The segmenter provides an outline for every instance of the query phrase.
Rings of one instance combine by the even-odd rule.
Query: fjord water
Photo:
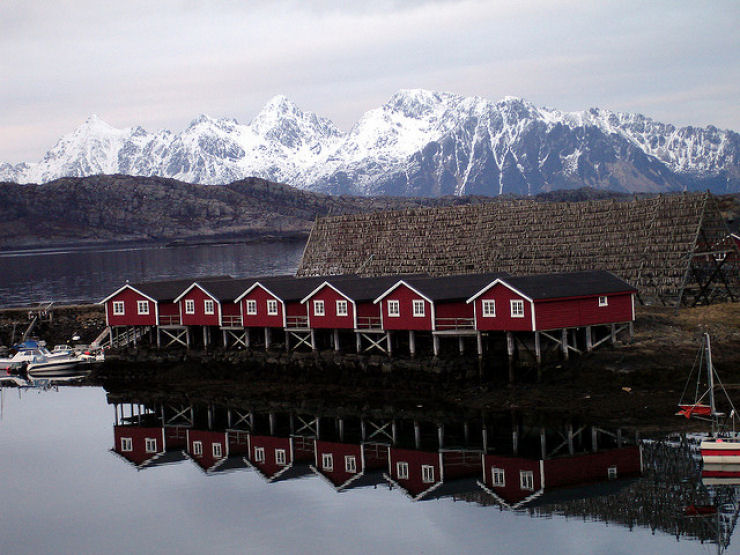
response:
[[[20,306],[31,303],[51,301],[66,303],[98,301],[114,291],[126,282],[181,278],[195,278],[208,275],[230,275],[237,277],[291,273],[295,272],[305,244],[303,240],[285,241],[199,245],[166,246],[153,244],[61,249],[42,249],[18,251],[0,251],[0,307]]]
[[[656,531],[645,525],[628,526],[589,515],[570,517],[526,511],[511,511],[449,496],[417,503],[387,484],[352,489],[339,493],[322,477],[312,473],[300,478],[270,483],[254,468],[208,474],[186,456],[175,463],[145,467],[140,470],[115,451],[114,426],[118,414],[101,387],[61,387],[56,391],[3,388],[0,427],[0,500],[0,552],[5,553],[284,553],[366,553],[370,552],[413,553],[553,553],[683,553],[714,552],[715,545],[666,531],[665,515],[655,515]],[[657,496],[671,491],[678,484],[660,483],[644,475],[636,480],[649,480],[638,490],[652,492]],[[665,513],[681,520],[681,507],[667,507]],[[676,483],[687,477],[675,476]]]

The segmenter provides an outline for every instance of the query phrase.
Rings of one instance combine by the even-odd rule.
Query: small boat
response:
[[[690,418],[696,418],[710,421],[712,425],[711,436],[700,443],[700,451],[705,467],[709,465],[728,464],[738,465],[736,469],[740,471],[740,437],[735,431],[735,423],[737,419],[737,413],[731,400],[720,380],[712,361],[710,336],[705,333],[700,354],[705,361],[707,388],[700,396],[701,371],[697,371],[697,380],[696,395],[693,403],[678,402],[679,411],[675,414]],[[729,414],[717,410],[715,391],[719,387],[725,394],[727,406],[730,410]],[[690,374],[684,394],[691,380]],[[703,366],[700,359],[699,370]]]

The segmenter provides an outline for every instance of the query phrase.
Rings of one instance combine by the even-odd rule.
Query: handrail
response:
[[[380,328],[381,322],[381,317],[374,317],[362,316],[357,318],[357,325],[358,329],[365,329]]]
[[[222,315],[222,326],[228,326],[232,327],[237,326],[242,326],[242,319],[241,315]]]
[[[475,329],[475,318],[462,318],[446,317],[448,318],[439,317],[435,319],[436,328],[438,331],[447,330],[464,330]]]
[[[297,328],[308,327],[308,316],[286,316],[286,327],[293,328]]]
[[[159,320],[159,325],[180,325],[181,323],[180,314],[172,315],[161,315],[160,313]]]

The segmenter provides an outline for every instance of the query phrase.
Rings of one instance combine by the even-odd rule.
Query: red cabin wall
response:
[[[322,441],[316,441],[316,459],[315,464],[318,471],[320,472],[336,486],[340,486],[353,477],[363,472],[361,445],[357,445]],[[324,453],[333,455],[333,471],[328,471],[323,468],[322,457]],[[345,466],[345,456],[355,456],[356,472],[347,472]]]
[[[156,304],[130,288],[126,288],[105,303],[105,307],[109,326],[147,326],[156,325]],[[138,315],[137,304],[138,300],[147,301],[149,305],[149,315]],[[124,301],[124,315],[113,315],[113,301]]]
[[[354,329],[354,308],[351,301],[347,298],[339,294],[333,289],[325,285],[305,302],[309,316],[310,327],[317,329]],[[336,300],[343,300],[347,301],[348,309],[347,316],[336,316]],[[314,300],[324,300],[325,316],[317,316],[314,312]]]
[[[164,451],[162,428],[130,426],[114,426],[114,451],[138,466],[156,455]],[[121,438],[130,438],[132,441],[132,451],[122,451],[121,446]],[[146,441],[147,437],[156,440],[156,447],[154,452],[146,453]]]
[[[410,494],[414,497],[425,491],[440,481],[440,457],[438,452],[428,452],[422,451],[390,448],[390,466],[389,473],[393,480],[406,490]],[[422,465],[431,465],[434,469],[434,482],[425,483],[422,479]],[[404,462],[408,463],[408,479],[399,479],[397,469],[397,462]]]
[[[617,478],[639,475],[641,471],[640,464],[640,452],[637,446],[610,450],[573,457],[550,459],[544,461],[545,481],[546,487],[571,486],[591,482],[607,481],[608,477],[608,467],[617,466]]]
[[[570,299],[563,299],[548,301],[535,301],[535,317],[538,330],[544,330],[632,321],[632,303],[630,293],[607,295],[607,306],[598,307],[598,296]]]
[[[225,432],[221,432],[189,429],[187,435],[187,452],[196,462],[200,466],[204,469],[209,469],[222,459],[228,456],[228,440]],[[195,455],[193,445],[197,441],[202,442],[202,455]],[[213,452],[213,446],[217,443],[221,444],[221,457],[214,457]]]
[[[542,487],[541,478],[540,461],[520,458],[491,455],[484,455],[483,460],[483,481],[486,486],[509,503],[516,503],[531,495]],[[522,489],[520,478],[520,471],[531,471],[533,475],[533,489]],[[493,486],[492,467],[504,469],[505,486]]]
[[[455,302],[439,302],[435,303],[436,330],[454,329],[462,324],[464,319],[472,319],[474,316],[474,308],[472,303],[469,304],[464,301],[459,301]]]
[[[432,331],[432,315],[431,304],[405,285],[401,285],[384,297],[378,302],[381,306],[383,322],[383,328],[387,330],[405,330],[428,331]],[[424,317],[413,317],[413,300],[423,300],[425,305],[425,313]],[[399,301],[399,316],[388,317],[387,301],[394,300]]]
[[[159,325],[180,325],[180,308],[178,303],[165,303],[159,302]]]
[[[376,328],[380,328],[380,308],[379,304],[375,304],[371,301],[364,302],[360,302],[356,303],[356,307],[358,316],[358,328],[366,328],[371,327]]]
[[[217,302],[198,287],[194,287],[183,297],[179,301],[180,308],[182,316],[182,325],[212,326],[219,326],[219,312],[220,308]],[[209,299],[214,301],[214,315],[206,315],[204,311],[204,300]],[[189,299],[195,300],[195,310],[194,314],[186,314],[185,309],[185,301]]]
[[[283,305],[281,301],[266,291],[261,286],[256,286],[252,291],[241,300],[241,308],[243,317],[244,327],[283,327]],[[267,315],[267,300],[275,300],[278,304],[278,311],[277,315]],[[247,315],[247,300],[255,300],[257,304],[257,315]]]
[[[478,330],[487,331],[532,331],[532,316],[531,312],[532,308],[531,303],[505,286],[497,284],[475,300],[476,322],[476,326]],[[510,300],[522,300],[524,303],[524,318],[511,318]],[[494,300],[496,317],[482,317],[482,300]]]

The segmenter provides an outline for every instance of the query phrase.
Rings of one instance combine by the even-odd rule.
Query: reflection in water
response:
[[[230,275],[237,277],[258,275],[291,273],[295,271],[304,246],[304,240],[264,242],[243,244],[201,245],[170,247],[151,245],[58,251],[28,251],[0,252],[0,307],[15,306],[52,300],[57,302],[82,301],[98,301],[127,281],[133,282],[163,279],[200,277],[206,275]]]
[[[312,414],[293,408],[259,412],[245,405],[194,404],[174,398],[147,404],[109,394],[109,402],[115,406],[114,451],[138,469],[191,460],[207,475],[253,469],[268,483],[291,480],[316,474],[337,492],[380,486],[401,492],[414,501],[448,498],[549,519],[554,515],[622,525],[631,531],[638,526],[686,539],[715,543],[723,550],[728,547],[737,520],[740,497],[740,480],[719,483],[701,479],[698,444],[683,436],[662,440],[643,440],[622,430],[565,422],[545,427],[519,414],[482,414],[479,418],[441,423],[438,416],[350,415],[345,407],[342,414]]]

